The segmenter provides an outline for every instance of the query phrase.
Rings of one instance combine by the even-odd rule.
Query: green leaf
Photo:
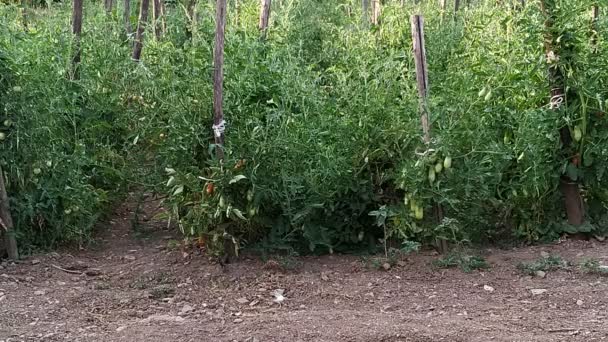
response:
[[[579,171],[577,167],[574,164],[570,163],[569,163],[566,169],[566,173],[569,178],[574,181],[578,180],[579,176]]]
[[[175,196],[182,193],[184,189],[184,187],[185,186],[181,185],[177,187],[173,193],[173,196]]]
[[[239,209],[235,208],[233,208],[231,212],[239,218],[246,221],[247,220]]]

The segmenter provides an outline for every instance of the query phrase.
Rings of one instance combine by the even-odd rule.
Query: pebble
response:
[[[540,253],[541,257],[545,258],[549,258],[550,254],[549,253],[545,251],[541,251]]]
[[[184,315],[192,312],[194,309],[191,305],[185,304],[182,308],[179,313],[180,315]]]
[[[120,332],[126,329],[126,326],[121,326],[117,328],[116,331],[116,332]]]
[[[582,300],[578,299],[580,300],[577,300],[576,304],[579,306],[582,306],[584,304]]]
[[[547,273],[541,270],[539,270],[535,272],[535,275],[540,278],[545,278],[546,274]]]
[[[241,297],[243,298],[239,298],[235,300],[240,304],[248,304],[249,302],[249,300],[245,297]]]
[[[243,319],[238,318],[233,321],[235,323],[239,323],[243,322]]]
[[[490,292],[494,292],[495,289],[492,287],[488,285],[484,285],[484,290]]]
[[[389,270],[391,267],[392,266],[388,263],[384,263],[382,266],[384,270]]]
[[[35,259],[31,261],[32,266],[33,265],[36,265],[40,263],[40,260],[39,259]]]
[[[532,289],[530,290],[533,295],[538,295],[543,294],[547,292],[547,289]]]
[[[38,290],[34,292],[34,295],[38,296],[42,296],[45,295],[45,291],[41,290]]]

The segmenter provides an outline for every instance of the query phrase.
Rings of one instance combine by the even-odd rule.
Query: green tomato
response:
[[[428,179],[431,184],[435,182],[436,178],[436,173],[434,168],[432,166],[430,169],[429,167],[428,178]]]
[[[34,174],[37,175],[41,174],[42,170],[39,168],[34,168],[33,171]]]
[[[225,206],[225,200],[223,196],[220,196],[219,202],[219,206],[220,208],[224,208]]]
[[[576,142],[580,142],[582,138],[582,131],[580,127],[578,126],[577,125],[574,129],[573,134],[574,132],[573,137]]]
[[[443,168],[447,170],[451,168],[452,164],[452,158],[450,156],[446,156],[443,162]]]
[[[487,101],[491,100],[492,96],[492,90],[490,89],[487,93],[484,98],[485,101]]]
[[[438,162],[435,166],[435,172],[438,174],[442,172],[443,170],[443,164],[440,162]]]

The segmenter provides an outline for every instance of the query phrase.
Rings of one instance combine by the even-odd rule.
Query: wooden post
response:
[[[413,46],[413,50],[416,72],[416,76],[419,99],[419,109],[421,116],[421,121],[423,132],[423,137],[427,150],[431,142],[431,135],[429,113],[426,105],[428,93],[428,72],[426,60],[426,55],[424,37],[424,21],[422,15],[412,15],[411,22]],[[435,219],[440,225],[444,218],[442,205],[434,202],[433,208]],[[448,244],[446,240],[440,239],[436,239],[437,248],[441,254],[448,252]]]
[[[555,53],[559,50],[560,44],[558,37],[553,36],[553,9],[549,4],[547,0],[541,0],[541,11],[545,17],[544,30],[544,42],[545,54],[548,65],[548,74],[549,84],[551,88],[550,95],[550,108],[555,111],[560,111],[565,101],[564,77],[558,65],[558,61],[560,57]],[[564,197],[566,211],[568,223],[574,226],[580,226],[584,221],[584,206],[578,183],[567,175],[562,175],[560,182],[560,188]],[[562,144],[562,148],[567,151],[570,147],[572,143],[569,127],[563,127],[560,131],[560,136]]]
[[[216,154],[219,160],[223,160],[224,156],[224,151],[223,147],[224,141],[224,126],[225,124],[223,110],[223,73],[224,51],[225,28],[226,20],[226,0],[217,0],[216,9],[216,28],[214,54],[214,76],[213,83],[214,87],[213,98],[214,122],[213,128],[216,147]]]
[[[262,33],[262,37],[265,38],[267,29],[268,29],[269,23],[270,14],[271,6],[271,0],[261,0],[260,11],[259,25],[259,29]]]
[[[72,57],[71,72],[71,80],[79,79],[79,67],[81,59],[81,37],[82,27],[83,5],[83,0],[73,0],[72,23],[72,32],[74,36],[74,41],[73,45],[74,49]]]
[[[380,24],[381,6],[380,0],[372,0],[372,24],[377,26],[378,25]]]
[[[132,57],[133,61],[140,62],[141,54],[143,46],[144,34],[148,15],[149,3],[150,0],[141,0],[140,10],[137,29]]]
[[[123,3],[124,7],[123,18],[124,29],[128,38],[132,33],[132,29],[130,19],[131,12],[130,5],[130,0],[124,0]]]
[[[4,231],[6,238],[6,248],[10,259],[17,260],[19,257],[18,249],[15,234],[12,218],[10,211],[10,206],[9,199],[7,194],[5,182],[4,177],[4,173],[0,165],[0,231]]]

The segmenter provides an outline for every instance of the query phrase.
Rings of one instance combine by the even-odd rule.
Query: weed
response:
[[[608,276],[608,266],[601,265],[601,264],[598,259],[590,258],[586,258],[579,264],[579,268],[583,273],[597,275]]]
[[[558,255],[548,255],[550,256],[540,258],[532,262],[526,263],[522,262],[517,265],[517,268],[522,272],[529,275],[535,275],[539,271],[547,272],[550,271],[567,268],[569,264],[562,258]]]
[[[476,255],[470,255],[466,253],[455,251],[448,254],[434,261],[433,265],[439,268],[449,268],[458,267],[464,272],[468,273],[474,270],[479,270],[491,268],[489,264],[482,256]]]

